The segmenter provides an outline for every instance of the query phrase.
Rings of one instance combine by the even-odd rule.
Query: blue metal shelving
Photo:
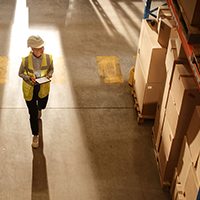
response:
[[[148,19],[150,14],[152,16],[155,18],[156,18],[158,17],[154,14],[152,13],[158,10],[158,7],[154,8],[155,9],[150,10],[151,6],[151,1],[153,0],[146,0],[144,12],[143,19]],[[165,3],[161,6],[167,5],[167,3]]]

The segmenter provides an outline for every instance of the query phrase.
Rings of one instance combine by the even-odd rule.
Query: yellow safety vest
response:
[[[34,84],[31,80],[27,81],[23,80],[22,87],[24,98],[27,101],[31,101],[33,97]],[[24,74],[28,75],[29,76],[35,76],[33,67],[32,54],[31,52],[27,57],[22,58],[22,62],[24,69]],[[43,77],[47,75],[49,68],[52,62],[52,55],[46,54],[44,52],[40,69],[41,75],[41,77]],[[50,82],[39,85],[41,86],[40,87],[40,90],[38,94],[39,98],[43,98],[47,96],[49,94],[50,88]]]

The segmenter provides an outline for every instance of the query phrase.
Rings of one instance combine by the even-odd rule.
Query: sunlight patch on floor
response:
[[[106,1],[90,0],[90,2],[105,29],[110,36],[120,35],[127,41],[130,46],[135,47],[136,45],[136,41],[138,40],[140,29],[140,22],[141,24],[143,10],[139,9],[141,8],[141,3],[142,5],[145,3],[141,2],[130,2]],[[139,17],[138,16],[138,12],[141,16],[141,18]]]

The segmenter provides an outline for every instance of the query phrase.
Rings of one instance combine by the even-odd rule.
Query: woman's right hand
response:
[[[34,76],[30,76],[30,80],[34,83],[36,83],[35,77]]]

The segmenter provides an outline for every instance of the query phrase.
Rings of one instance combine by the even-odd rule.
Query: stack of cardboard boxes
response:
[[[189,169],[187,174],[181,175],[181,164],[177,167],[178,163],[181,163],[179,156],[183,154],[183,146],[186,145],[186,134],[190,136],[187,136],[187,141],[191,140],[191,125],[194,124],[195,117],[197,117],[197,109],[200,104],[200,92],[184,51],[182,44],[172,20],[168,7],[160,7],[158,14],[158,19],[149,22],[149,20],[143,20],[141,29],[136,62],[134,78],[134,85],[141,114],[145,116],[154,116],[155,118],[153,130],[153,140],[160,176],[163,184],[171,185],[172,181],[174,184],[172,195],[176,195],[173,198],[177,200],[182,198],[176,197],[182,192],[185,199],[193,200],[188,193],[190,182],[193,181],[195,185],[195,191],[191,194],[196,196],[196,189],[200,187],[196,180],[198,176],[194,179],[194,174],[198,172],[200,173],[200,160],[198,163],[199,151],[195,153],[198,154],[192,162],[193,163],[193,168]],[[185,175],[185,179],[180,186],[181,178]],[[196,119],[196,123],[200,125],[200,118]],[[173,175],[176,168],[177,170],[177,175]]]
[[[170,38],[176,37],[177,33],[173,21],[172,22],[170,11],[165,7],[159,10],[160,16],[159,20],[143,20],[142,22],[139,40],[138,47],[136,63],[134,77],[134,86],[139,106],[140,112],[144,118],[155,118],[156,111],[158,102],[162,95],[167,71],[166,73],[165,61],[168,44]]]
[[[147,118],[154,118],[156,111],[157,103],[159,99],[162,88],[162,83],[166,73],[165,68],[165,64],[166,48],[162,47],[158,42],[158,38],[157,27],[158,25],[156,21],[153,21],[153,25],[149,22],[143,19],[142,23],[139,42],[136,62],[134,78],[134,82],[135,90],[137,97],[141,114]]]
[[[192,72],[188,62],[180,39],[177,33],[172,35],[174,36],[169,38],[166,57],[165,61],[166,75],[163,88],[162,94],[158,102],[156,112],[155,121],[153,129],[154,137],[153,137],[155,149],[156,153],[157,153],[159,169],[162,181],[165,184],[171,184],[172,179],[174,170],[177,165],[182,144],[183,139],[186,134],[192,115],[196,105],[200,105],[200,92],[196,83]]]
[[[184,137],[180,154],[177,166],[175,169],[173,178],[170,193],[171,191],[172,200],[180,200],[178,199],[187,200],[196,200],[200,184],[200,129],[200,106],[197,106],[194,111],[187,133]]]
[[[176,64],[175,66],[171,84],[171,86],[168,92],[168,98],[165,110],[165,116],[160,136],[158,143],[158,158],[163,182],[171,182],[174,170],[177,165],[182,144],[183,139],[186,134],[192,115],[196,105],[200,104],[200,92],[195,81],[194,77],[188,64]]]

